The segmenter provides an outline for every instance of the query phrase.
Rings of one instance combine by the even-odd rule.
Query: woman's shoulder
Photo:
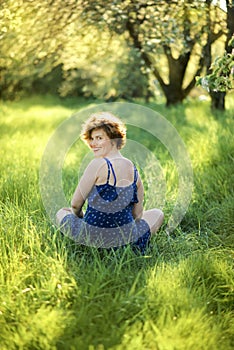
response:
[[[129,159],[124,157],[123,160],[124,158],[125,165],[129,167],[130,169],[134,168],[136,171],[137,169],[133,161]]]
[[[93,158],[95,159],[91,160],[87,167],[87,169],[92,170],[90,171],[95,170],[96,170],[103,166],[106,162],[104,158]]]
[[[115,159],[113,164],[116,170],[116,166],[121,172],[122,170],[125,174],[128,173],[129,173],[130,177],[136,170],[137,172],[137,169],[135,165],[130,159],[125,157],[120,157],[122,158],[117,158],[115,163]]]
[[[105,161],[104,159],[100,158],[96,158],[89,162],[89,163],[86,167],[85,171],[84,171],[83,175],[86,179],[90,179],[90,181],[96,181],[97,178],[104,167]]]
[[[116,161],[121,163],[127,166],[131,166],[130,167],[134,166],[134,163],[128,158],[124,157],[120,157],[113,160],[113,161],[117,160]]]
[[[122,167],[126,170],[126,169],[130,169],[128,170],[135,168],[135,166],[133,162],[129,159],[125,157],[119,157],[117,158],[112,159],[104,158],[94,158],[88,165],[86,169],[90,172],[95,172],[102,169],[106,166],[108,162],[112,164],[113,166],[117,166],[117,168]]]

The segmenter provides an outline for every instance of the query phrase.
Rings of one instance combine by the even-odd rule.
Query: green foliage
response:
[[[94,25],[87,26],[81,37],[77,30],[72,33],[80,43],[78,47],[73,41],[69,41],[64,48],[64,51],[62,55],[64,80],[59,89],[60,96],[78,96],[82,95],[86,97],[92,97],[106,99],[121,97],[127,98],[140,97],[146,94],[148,84],[148,80],[146,75],[142,73],[140,59],[133,48],[126,45],[124,37],[111,34],[107,31],[100,32]],[[94,40],[98,45],[93,45]]]
[[[71,21],[71,14],[67,11],[61,9],[62,4],[61,0],[57,0],[52,3],[46,1],[34,2],[30,2],[21,0],[17,1],[10,0],[3,2],[0,16],[1,30],[0,28],[1,42],[1,52],[0,65],[1,73],[0,77],[1,95],[4,98],[14,98],[18,92],[27,91],[31,90],[33,81],[47,74],[60,63],[59,58],[65,39],[63,32],[64,24],[68,25]]]
[[[201,72],[205,64],[205,58],[208,54],[208,48],[224,33],[223,31],[226,26],[226,17],[218,6],[213,6],[212,2],[200,0],[194,1],[146,1],[142,2],[136,1],[92,1],[82,0],[83,9],[82,18],[86,21],[102,29],[107,27],[112,32],[119,34],[126,33],[126,38],[127,42],[134,46],[142,60],[146,70],[157,80],[167,100],[167,105],[179,103],[183,101],[195,85],[195,76]]]
[[[129,99],[141,96],[147,97],[155,93],[156,88],[152,81],[156,78],[169,103],[182,102],[194,85],[194,75],[198,75],[204,62],[197,62],[196,57],[203,57],[202,49],[206,43],[208,31],[212,29],[218,35],[225,27],[226,18],[217,6],[208,7],[208,2],[202,0],[186,1],[143,1],[106,1],[100,0],[92,1],[80,0],[65,1],[61,0],[47,1],[22,1],[10,0],[3,2],[0,17],[1,56],[0,61],[0,84],[1,98],[6,99],[18,98],[25,94],[36,93],[56,93],[62,96],[81,96],[108,99],[122,97]],[[188,69],[188,62],[193,62]]]
[[[208,23],[206,17],[208,9],[206,2],[201,0],[191,1],[172,1],[168,2],[155,0],[153,1],[145,1],[141,3],[138,1],[123,1],[117,0],[113,2],[112,0],[104,1],[98,0],[90,2],[86,0],[81,1],[84,10],[82,14],[82,18],[89,23],[96,24],[99,28],[107,27],[113,32],[122,34],[129,29],[128,25],[132,24],[135,33],[138,34],[138,39],[141,44],[142,49],[153,54],[158,51],[157,49],[166,45],[176,52],[180,51],[184,52],[190,49],[193,40],[200,41],[202,35],[207,28],[202,27]],[[221,15],[217,8],[211,8],[212,14],[212,20],[214,15]],[[220,29],[221,23],[214,23],[215,31]],[[219,20],[224,21],[222,15]]]
[[[233,146],[231,142],[233,130],[233,100],[228,98],[228,111],[214,118],[206,103],[190,103],[168,110],[162,105],[153,103],[146,105],[164,115],[178,130],[190,153],[194,171],[194,195],[187,214],[175,233],[175,238],[167,237],[163,228],[154,239],[146,257],[136,256],[128,249],[110,253],[78,245],[64,237],[49,222],[42,204],[38,187],[38,171],[42,155],[49,138],[55,129],[62,121],[87,103],[82,100],[61,100],[47,96],[42,96],[16,102],[1,103],[1,129],[0,230],[0,341],[2,350],[26,349],[109,349],[118,350],[127,349],[232,350],[234,345],[233,330],[234,277],[233,270],[233,198]],[[147,136],[132,128],[131,135],[155,152],[167,176],[167,200],[164,209],[167,221],[176,193],[176,180],[168,152],[156,145],[149,145]],[[63,169],[64,190],[69,197],[76,185],[77,168],[86,149],[79,144],[69,151]],[[146,170],[146,177],[158,183],[150,163]],[[145,203],[147,208],[158,205],[154,199]]]
[[[135,97],[144,94],[147,90],[148,80],[141,70],[140,59],[131,48],[126,46],[124,38],[109,33],[106,28],[101,31],[81,20],[80,13],[82,9],[80,3],[72,2],[65,4],[62,0],[55,0],[52,5],[46,1],[37,2],[12,1],[10,0],[4,3],[0,16],[1,30],[1,50],[0,67],[1,73],[0,77],[1,97],[5,99],[9,99],[32,93],[54,93],[64,96],[80,96],[100,98],[107,98],[112,95],[117,96]],[[128,74],[132,72],[130,80]]]
[[[204,77],[197,77],[197,85],[202,87],[208,91],[222,92],[226,92],[234,88],[233,81],[234,83],[234,53],[230,53],[225,52],[223,56],[219,56],[215,59],[210,68],[212,72]],[[232,47],[234,52],[234,38],[230,41],[229,45]]]

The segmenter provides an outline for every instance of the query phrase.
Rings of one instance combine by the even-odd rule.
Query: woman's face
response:
[[[106,157],[111,150],[113,149],[114,145],[111,140],[103,129],[97,129],[92,131],[90,140],[89,141],[89,145],[92,150],[93,150],[94,154],[94,156],[98,158],[101,157]]]

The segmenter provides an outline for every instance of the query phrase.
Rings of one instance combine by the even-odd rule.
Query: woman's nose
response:
[[[90,147],[95,147],[96,143],[95,140],[90,140],[89,145],[90,143]]]

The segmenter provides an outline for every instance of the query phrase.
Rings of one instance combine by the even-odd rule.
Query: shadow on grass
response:
[[[120,346],[126,343],[126,348],[131,348],[132,339],[126,338],[130,331],[134,337],[138,337],[138,332],[149,335],[149,340],[144,336],[139,339],[137,349],[146,348],[152,343],[159,347],[162,341],[158,334],[171,332],[170,327],[177,326],[175,320],[182,321],[184,325],[176,330],[179,342],[197,343],[195,324],[202,321],[205,326],[204,335],[200,324],[198,327],[202,332],[200,341],[211,350],[213,345],[209,345],[210,340],[206,339],[205,332],[210,331],[210,321],[216,323],[222,312],[230,312],[232,305],[231,292],[232,287],[228,270],[229,258],[225,258],[222,252],[209,252],[203,239],[198,240],[194,237],[181,237],[176,240],[166,240],[165,235],[162,231],[153,241],[153,245],[146,256],[137,256],[129,249],[120,249],[116,253],[83,246],[78,246],[72,241],[57,234],[56,242],[58,251],[64,246],[67,252],[67,258],[66,269],[70,276],[75,279],[79,294],[72,296],[70,300],[66,300],[68,306],[66,311],[72,316],[63,328],[63,333],[56,341],[57,349],[69,349],[73,346],[75,348],[89,349],[90,346],[108,348]],[[210,338],[215,343],[221,342],[218,338],[223,330],[224,325],[220,323],[220,329],[216,329],[217,335]],[[198,319],[194,318],[194,329],[188,321],[189,316],[198,313]],[[151,328],[147,329],[149,320],[156,326],[156,334]],[[190,336],[185,338],[183,334],[185,328],[190,331]],[[229,348],[227,345],[230,340],[222,341],[223,345],[222,349]],[[174,339],[167,338],[168,344],[173,343]]]

